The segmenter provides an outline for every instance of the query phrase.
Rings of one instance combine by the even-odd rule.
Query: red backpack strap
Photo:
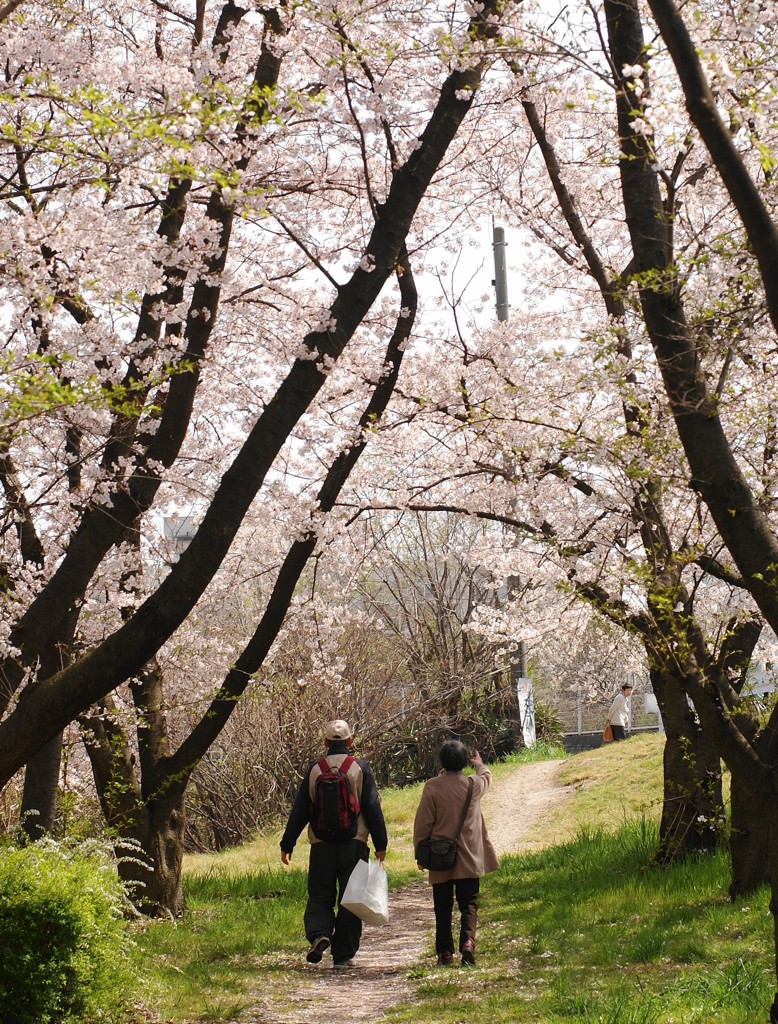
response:
[[[322,774],[326,773],[330,771],[330,766],[326,758],[322,757],[316,762]]]
[[[340,766],[338,770],[345,775],[347,774],[351,766],[356,760],[352,755],[348,755]]]

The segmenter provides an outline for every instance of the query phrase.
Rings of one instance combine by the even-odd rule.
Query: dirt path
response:
[[[274,960],[273,967],[284,967],[287,983],[282,993],[276,988],[258,996],[257,1003],[245,1024],[330,1024],[334,1021],[375,1022],[391,1007],[412,997],[412,989],[407,977],[408,967],[430,955],[432,912],[430,889],[425,880],[390,893],[391,922],[389,928],[366,928],[355,967],[347,971],[334,971],[328,957],[316,966],[306,964],[303,957]],[[560,761],[548,761],[523,766],[494,784],[483,802],[483,810],[492,842],[500,854],[534,846],[526,837],[531,827],[546,813],[565,799],[567,792],[557,780]]]

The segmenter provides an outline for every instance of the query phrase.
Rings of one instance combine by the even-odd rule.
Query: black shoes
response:
[[[461,955],[462,965],[475,966],[474,945],[473,940],[466,940],[463,944],[461,950]],[[454,954],[449,951],[444,951],[437,954],[437,963],[441,966],[453,966],[454,960]]]
[[[310,963],[319,963],[322,959],[324,953],[330,945],[330,940],[327,936],[321,935],[314,939],[306,956],[306,960]]]

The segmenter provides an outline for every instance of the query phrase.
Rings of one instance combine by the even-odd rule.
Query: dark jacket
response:
[[[356,797],[360,807],[356,839],[365,843],[371,838],[376,851],[381,852],[387,849],[387,833],[382,809],[373,771],[368,761],[362,758],[356,758],[348,773],[349,784]],[[298,789],[280,845],[282,852],[291,853],[303,829],[308,826],[308,838],[311,843],[322,842],[313,833],[310,827],[310,812],[315,780],[320,773],[318,759],[309,765]],[[331,765],[341,765],[350,752],[339,745],[325,756]]]

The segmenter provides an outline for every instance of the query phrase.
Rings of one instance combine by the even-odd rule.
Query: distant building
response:
[[[181,555],[186,549],[196,533],[198,524],[196,518],[192,516],[165,516],[163,522],[163,534],[166,540],[170,541],[172,550],[170,560],[171,564],[177,562]]]

